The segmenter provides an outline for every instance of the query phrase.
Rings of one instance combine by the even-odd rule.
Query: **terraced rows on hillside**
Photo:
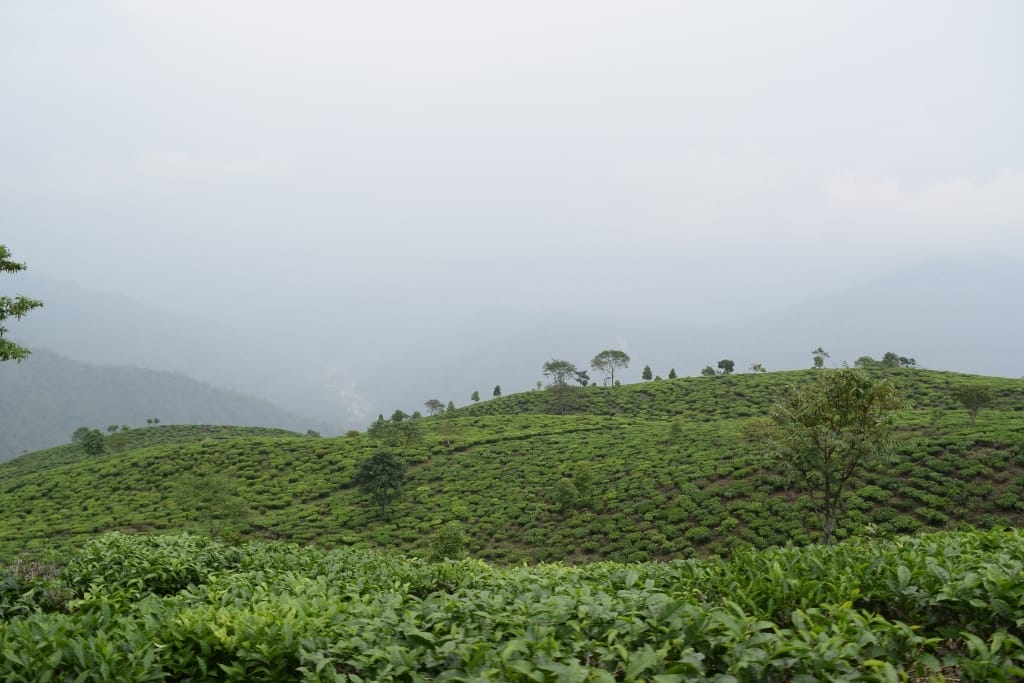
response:
[[[108,530],[163,531],[205,527],[182,492],[183,482],[220,475],[236,486],[251,508],[242,536],[319,544],[367,546],[426,554],[431,535],[448,521],[459,521],[468,533],[470,554],[491,561],[616,559],[634,561],[729,552],[737,547],[808,543],[818,539],[810,508],[763,456],[759,444],[745,442],[740,431],[748,419],[765,415],[775,392],[786,383],[806,380],[806,372],[655,381],[620,387],[592,387],[574,392],[570,415],[555,415],[550,391],[534,391],[476,404],[442,416],[424,418],[425,440],[401,452],[410,465],[404,495],[387,520],[350,485],[358,463],[382,446],[365,434],[327,439],[280,433],[164,426],[132,431],[134,442],[95,458],[73,445],[18,458],[0,467],[0,553],[4,556],[58,550]],[[1024,381],[915,370],[890,373],[914,404],[900,415],[902,443],[893,466],[863,473],[855,482],[838,536],[904,533],[962,526],[1020,525],[1024,513]],[[954,388],[971,382],[989,386],[994,400],[973,425],[953,397]],[[558,496],[559,487],[585,469],[593,474],[589,489],[575,505],[565,506]]]

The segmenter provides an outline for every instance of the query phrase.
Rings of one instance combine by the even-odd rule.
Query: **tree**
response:
[[[450,413],[455,412],[456,408],[456,407],[453,400],[449,400],[447,404],[446,411]]]
[[[673,379],[677,379],[677,374],[674,368],[671,368],[669,373],[668,375],[668,379],[672,380]]]
[[[393,448],[403,447],[407,448],[422,441],[426,429],[418,420],[411,420],[376,422],[367,429],[367,434],[384,445]]]
[[[604,350],[596,355],[590,362],[591,369],[604,374],[604,386],[614,385],[615,375],[615,370],[619,368],[628,368],[630,358],[625,352],[618,350]]]
[[[645,366],[642,372],[642,379],[645,381],[649,381],[653,379],[653,374],[651,369],[649,365],[645,365]]]
[[[707,377],[713,377],[717,375],[716,370],[709,365],[706,365],[701,371],[701,375]]]
[[[588,386],[590,381],[589,374],[584,370],[578,370],[574,373],[575,375],[575,380],[580,386],[584,387]]]
[[[90,432],[90,428],[85,426],[79,426],[73,433],[71,437],[71,442],[79,442]]]
[[[768,436],[772,450],[778,461],[810,498],[822,532],[822,543],[831,543],[842,504],[846,486],[852,476],[864,466],[889,462],[896,444],[893,425],[894,413],[906,405],[888,379],[876,382],[859,370],[844,368],[823,373],[810,383],[789,386],[773,407],[772,416],[779,429]]]
[[[19,320],[30,311],[43,305],[40,301],[21,296],[12,297],[0,296],[0,361],[12,360],[19,362],[31,353],[28,349],[3,338],[8,329],[2,323],[9,318]],[[0,272],[16,273],[26,269],[26,265],[10,260],[11,255],[6,246],[0,244]]]
[[[830,357],[829,353],[820,346],[812,351],[813,365],[814,368],[823,368],[825,360]]]
[[[407,419],[408,415],[400,409],[396,409],[390,418],[390,421],[394,423],[400,423]]]
[[[553,388],[560,388],[568,386],[568,380],[576,376],[578,370],[575,365],[568,361],[557,359],[553,359],[544,363],[542,370],[544,375],[551,379]]]
[[[474,390],[471,396],[471,400],[474,402],[478,402],[480,401],[480,397],[479,392],[478,390]]]
[[[428,411],[429,415],[434,415],[440,412],[444,409],[444,404],[440,400],[436,399],[428,399],[424,404]]]
[[[766,369],[763,364],[759,363],[754,363],[749,366],[749,371],[756,373],[765,373]]]
[[[985,387],[979,386],[966,386],[958,389],[956,393],[956,397],[959,401],[967,410],[970,416],[972,425],[975,424],[979,410],[990,403],[991,397],[989,390]]]
[[[118,431],[120,426],[116,425],[108,425],[107,430],[108,432],[112,434]]]
[[[373,456],[360,462],[353,482],[363,493],[369,497],[372,503],[378,506],[382,515],[386,517],[394,501],[401,496],[406,467],[405,463],[393,453],[386,451],[377,451]]]
[[[502,394],[500,385],[496,385],[493,390],[492,395],[496,398],[501,397]]]
[[[103,454],[105,450],[105,443],[103,435],[98,429],[90,429],[81,437],[80,442],[83,448],[87,454],[95,456]]]
[[[723,375],[728,375],[732,373],[734,369],[735,364],[733,360],[727,359],[721,359],[717,365]]]
[[[867,369],[871,369],[881,367],[883,364],[872,357],[867,355],[864,355],[857,358],[854,363],[854,368]]]
[[[575,365],[568,361],[557,359],[553,359],[543,364],[543,374],[553,380],[550,388],[555,395],[557,409],[559,414],[565,414],[569,406],[570,379],[581,381],[580,372]]]

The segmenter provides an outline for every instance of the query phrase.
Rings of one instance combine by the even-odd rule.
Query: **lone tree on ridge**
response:
[[[604,374],[603,386],[614,385],[615,375],[615,370],[619,368],[628,368],[630,357],[624,352],[620,350],[604,350],[596,355],[590,362],[590,367],[596,372],[600,372]]]

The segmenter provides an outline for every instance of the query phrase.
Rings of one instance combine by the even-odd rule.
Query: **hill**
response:
[[[525,560],[646,560],[730,552],[739,547],[809,543],[816,539],[808,503],[762,458],[759,444],[742,439],[744,422],[766,412],[775,393],[787,383],[808,380],[814,370],[658,381],[617,387],[592,387],[574,392],[570,414],[555,414],[551,391],[537,391],[500,398],[420,421],[426,432],[423,441],[401,451],[410,465],[404,495],[389,520],[368,504],[351,484],[358,463],[382,447],[367,434],[324,439],[294,435],[250,434],[217,439],[183,437],[172,443],[143,444],[88,457],[75,445],[28,455],[0,466],[0,551],[5,557],[24,550],[36,553],[67,546],[108,530],[159,531],[200,528],[220,512],[199,510],[182,486],[232,486],[251,511],[238,530],[247,537],[320,544],[370,546],[422,555],[437,529],[451,520],[463,524],[472,555],[497,562]],[[1024,523],[1024,381],[923,370],[885,370],[913,404],[898,416],[902,441],[894,464],[857,477],[837,534],[841,537]],[[974,425],[952,396],[957,387],[984,383],[994,398]],[[578,492],[568,502],[564,491]]]
[[[294,415],[262,399],[198,382],[182,374],[133,367],[96,365],[74,361],[43,349],[35,349],[30,357],[20,364],[6,363],[0,365],[0,460],[6,460],[22,453],[67,442],[76,427],[87,426],[104,430],[110,425],[137,427],[146,424],[146,419],[157,418],[163,423],[216,423],[234,425],[261,425],[295,430],[322,429],[318,424]]]

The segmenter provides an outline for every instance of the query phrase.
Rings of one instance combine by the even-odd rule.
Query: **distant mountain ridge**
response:
[[[78,426],[87,426],[105,430],[108,425],[146,426],[146,419],[158,418],[162,424],[225,424],[275,427],[298,431],[324,428],[311,420],[301,418],[263,399],[215,387],[176,373],[125,366],[96,365],[72,360],[44,349],[34,348],[29,358],[19,364],[7,363],[0,365],[0,460],[7,460],[22,453],[65,443]]]
[[[1005,256],[974,256],[915,265],[839,292],[818,292],[810,281],[801,300],[764,300],[761,314],[729,320],[726,309],[716,322],[688,313],[688,300],[712,295],[701,291],[679,291],[678,301],[656,317],[636,317],[629,309],[614,309],[600,313],[560,309],[556,291],[540,310],[445,308],[433,319],[430,305],[398,315],[370,307],[337,315],[321,315],[289,323],[270,315],[256,326],[233,320],[211,320],[168,313],[125,296],[109,294],[27,274],[17,282],[22,291],[44,301],[45,306],[17,324],[15,339],[31,348],[44,347],[84,361],[137,365],[180,372],[210,383],[266,398],[291,411],[331,424],[325,434],[366,427],[379,413],[420,410],[431,397],[465,406],[474,390],[488,397],[497,384],[506,393],[526,390],[542,379],[541,364],[552,358],[563,358],[585,368],[595,353],[608,348],[623,349],[633,358],[630,368],[618,375],[625,382],[637,381],[645,364],[663,378],[674,368],[679,376],[697,375],[702,367],[732,358],[740,372],[756,362],[771,370],[809,368],[812,349],[821,346],[831,353],[830,366],[867,354],[879,357],[888,351],[915,358],[923,366],[1005,377],[1024,377],[1024,357],[1017,352],[1018,340],[1024,337],[1024,317],[1014,314],[1024,293],[1024,263]],[[751,281],[750,297],[760,297],[757,281]]]

